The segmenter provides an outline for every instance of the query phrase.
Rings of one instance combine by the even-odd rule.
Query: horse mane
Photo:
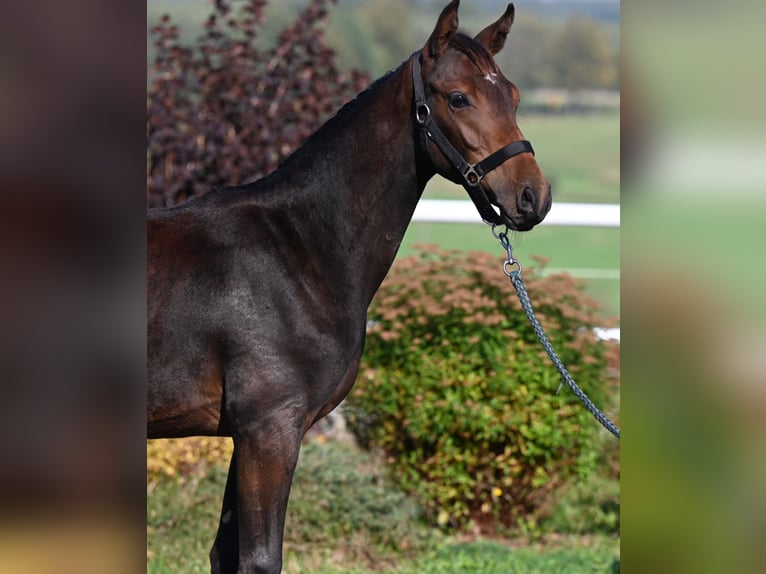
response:
[[[383,76],[374,81],[354,98],[345,103],[337,112],[326,121],[286,158],[280,164],[275,172],[280,170],[282,166],[297,156],[309,150],[315,149],[317,145],[323,145],[327,140],[327,135],[335,132],[340,127],[344,125],[349,117],[358,109],[366,103],[377,90],[381,86],[393,75],[397,68],[387,71]]]
[[[336,113],[327,120],[302,143],[285,158],[279,164],[275,170],[258,179],[238,185],[230,185],[214,186],[211,191],[198,197],[210,199],[221,196],[222,193],[231,198],[231,192],[238,190],[252,190],[265,184],[272,183],[288,171],[283,168],[305,156],[313,154],[322,149],[328,140],[327,136],[335,132],[346,123],[347,119],[357,109],[364,104],[377,89],[389,79],[398,68],[387,71],[383,76],[374,81],[354,98],[345,103]]]
[[[314,134],[308,138],[310,139],[325,127],[337,121],[341,121],[354,109],[367,99],[373,93],[377,90],[377,88],[387,81],[391,77],[398,67],[388,71],[381,77],[374,81],[354,98],[346,103]]]

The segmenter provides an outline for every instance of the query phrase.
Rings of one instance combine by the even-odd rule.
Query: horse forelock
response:
[[[449,45],[454,49],[466,55],[469,59],[478,69],[484,73],[497,73],[499,69],[494,59],[484,46],[473,38],[463,32],[458,32],[452,38]]]

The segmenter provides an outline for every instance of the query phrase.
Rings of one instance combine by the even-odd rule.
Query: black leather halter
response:
[[[508,159],[524,152],[534,153],[532,146],[528,140],[520,140],[504,146],[476,164],[469,164],[447,139],[432,119],[430,109],[426,102],[422,73],[421,58],[423,53],[419,52],[414,55],[412,68],[413,74],[415,114],[415,119],[421,130],[427,137],[434,141],[442,152],[463,177],[463,185],[476,207],[485,222],[496,225],[502,224],[503,220],[493,208],[484,190],[480,184],[482,179],[487,173],[496,168]]]

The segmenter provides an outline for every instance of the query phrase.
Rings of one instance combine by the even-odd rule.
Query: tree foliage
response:
[[[508,38],[507,47],[496,56],[496,60],[503,70],[507,72],[508,77],[522,90],[555,84],[549,61],[551,56],[550,51],[547,47],[546,41],[556,32],[552,24],[532,14],[527,14],[521,23],[515,23]]]
[[[614,88],[618,78],[616,54],[602,27],[590,20],[574,18],[566,23],[553,39],[550,56],[553,76],[559,87],[571,89],[598,88]]]
[[[149,207],[168,206],[202,193],[217,185],[245,183],[270,173],[336,110],[369,83],[368,74],[354,70],[341,74],[336,65],[336,53],[325,43],[324,32],[330,0],[314,0],[280,33],[272,46],[264,48],[259,41],[264,22],[265,0],[246,0],[236,11],[228,0],[215,0],[203,32],[194,45],[185,45],[179,38],[179,29],[166,14],[151,30],[156,50],[148,96],[147,125],[147,190]]]

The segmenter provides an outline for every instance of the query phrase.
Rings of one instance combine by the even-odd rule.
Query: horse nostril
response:
[[[517,204],[518,208],[521,213],[529,213],[534,211],[535,203],[535,196],[533,191],[531,187],[525,186],[522,191],[518,199]]]

